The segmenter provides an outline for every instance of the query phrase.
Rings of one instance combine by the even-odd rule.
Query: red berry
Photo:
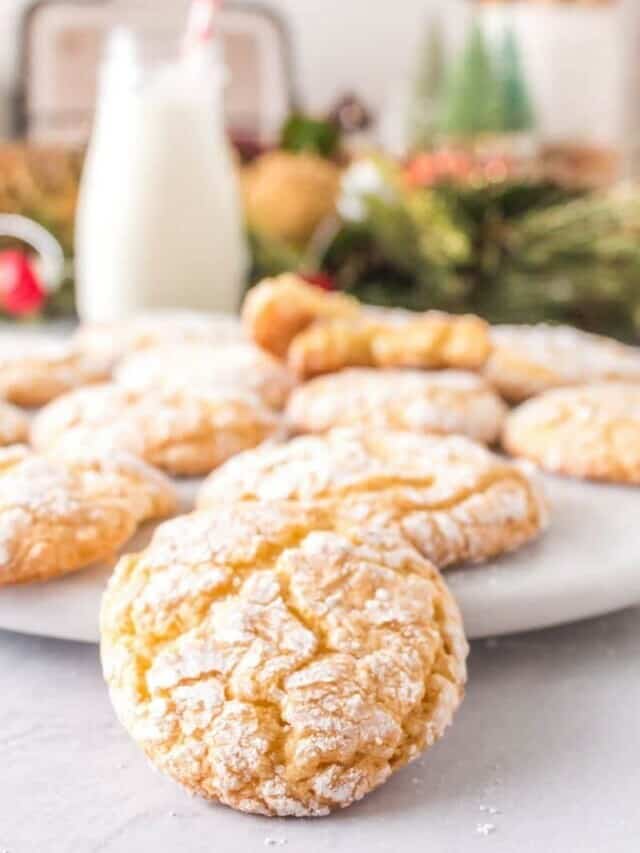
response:
[[[32,264],[26,254],[19,250],[5,250],[0,253],[0,308],[13,315],[24,315],[34,313],[41,308],[46,298],[44,289]]]
[[[334,278],[326,273],[319,272],[317,273],[302,273],[300,274],[303,279],[309,283],[314,285],[323,290],[328,291],[332,291],[336,289],[336,284]]]

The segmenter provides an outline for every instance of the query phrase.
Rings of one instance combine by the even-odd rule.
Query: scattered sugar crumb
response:
[[[489,823],[479,823],[476,827],[476,833],[482,836],[487,836],[495,832],[496,828],[495,824]]]
[[[484,805],[480,805],[479,808],[480,812],[485,812],[491,815],[497,815],[501,814],[500,810],[495,807]]]
[[[285,839],[266,838],[264,842],[265,846],[283,846],[287,843]]]

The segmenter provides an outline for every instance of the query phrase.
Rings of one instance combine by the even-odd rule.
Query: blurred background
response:
[[[373,303],[477,311],[494,321],[564,321],[633,341],[640,334],[640,114],[640,4],[635,0],[488,0],[406,0],[393,4],[354,0],[268,0],[264,3],[226,2],[220,13],[219,32],[229,73],[225,96],[225,113],[251,259],[247,281],[294,268],[322,287],[346,289]],[[148,60],[173,56],[187,12],[187,0],[3,0],[0,43],[0,213],[22,216],[39,224],[60,243],[66,257],[64,273],[46,281],[42,242],[12,232],[0,245],[0,306],[7,317],[37,319],[74,313],[74,224],[80,178],[95,111],[98,70],[107,32],[122,24],[136,32]]]

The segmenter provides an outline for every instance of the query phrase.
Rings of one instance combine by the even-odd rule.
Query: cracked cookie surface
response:
[[[532,326],[522,325],[494,326],[491,331],[493,351],[485,367],[485,376],[504,398],[512,402],[519,402],[553,388],[609,380],[640,382],[640,348],[624,345],[612,339],[584,332],[569,326],[551,326],[541,324]]]
[[[417,756],[442,735],[463,695],[467,647],[457,606],[437,570],[391,529],[342,524],[320,509],[273,502],[262,504],[227,504],[212,512],[198,512],[161,525],[146,551],[120,559],[103,600],[101,624],[103,670],[118,717],[156,767],[196,793],[243,811],[267,815],[315,816],[348,806],[385,781],[391,773]]]
[[[161,474],[128,454],[111,453],[108,457],[83,453],[63,461],[35,454],[23,446],[0,449],[0,585],[53,578],[82,568],[95,561],[110,556],[133,535],[140,524],[149,519],[166,516],[175,510],[177,501],[173,488]]]
[[[228,500],[255,502],[275,500],[320,504],[331,507],[332,513],[364,522],[398,526],[423,555],[441,568],[468,561],[479,562],[517,548],[536,537],[547,524],[546,502],[534,483],[520,468],[489,452],[486,448],[461,436],[442,437],[395,431],[336,429],[323,435],[299,437],[284,445],[258,448],[228,462],[204,482],[198,498],[198,506],[213,508]]]
[[[159,347],[135,354],[126,359],[116,368],[115,378],[118,383],[132,391],[143,392],[164,389],[194,388],[219,390],[225,388],[248,391],[258,396],[269,407],[278,410],[283,407],[296,382],[292,372],[284,365],[268,353],[246,342],[217,347],[201,343]]]
[[[76,390],[52,402],[35,417],[31,432],[33,445],[40,450],[64,451],[78,447],[93,449],[105,453],[113,449],[129,451],[149,463],[175,475],[192,476],[206,474],[235,454],[254,447],[275,433],[279,426],[279,419],[253,395],[228,388],[206,390],[194,386],[185,380],[183,390],[149,392],[141,394],[127,390],[115,384],[99,385]]]
[[[291,396],[286,411],[287,421],[296,432],[324,432],[335,427],[356,426],[405,430],[422,433],[446,434],[459,433],[488,444],[493,443],[499,436],[507,408],[485,380],[475,374],[457,371],[426,372],[409,370],[353,368],[317,378],[298,387]]]
[[[503,444],[508,453],[529,459],[548,471],[584,478],[640,485],[640,385],[610,382],[588,386],[553,390],[523,404],[509,415],[504,427]]]
[[[23,442],[27,440],[29,432],[29,422],[26,414],[16,407],[0,400],[0,445],[4,446]]]
[[[0,397],[20,406],[31,407],[43,405],[73,388],[101,381],[107,378],[110,366],[104,359],[85,354],[70,341],[57,338],[47,339],[16,334],[3,336],[0,342]]]

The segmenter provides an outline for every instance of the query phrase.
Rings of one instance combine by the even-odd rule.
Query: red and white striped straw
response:
[[[224,0],[192,0],[188,16],[184,44],[184,49],[187,54],[194,46],[213,41],[217,34],[217,22]]]

